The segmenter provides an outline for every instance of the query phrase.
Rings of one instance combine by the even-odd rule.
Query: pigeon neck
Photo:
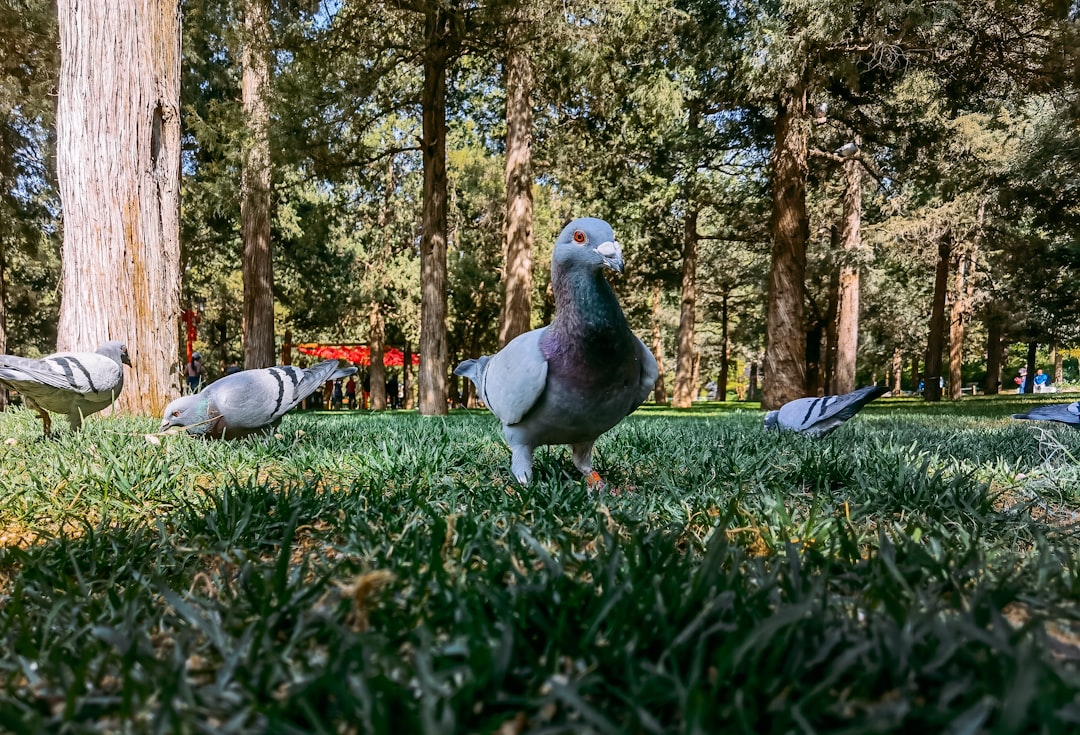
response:
[[[552,285],[556,309],[556,314],[551,325],[555,330],[586,334],[594,332],[605,332],[620,328],[629,329],[612,288],[599,270],[572,269],[564,272],[561,268],[554,268]]]

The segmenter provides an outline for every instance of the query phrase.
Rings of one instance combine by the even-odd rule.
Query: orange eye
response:
[[[573,235],[573,241],[580,244],[585,243],[587,238],[584,232],[580,230],[576,230]]]
[[[179,417],[181,413],[181,412],[177,410],[178,411],[174,411],[172,414],[173,417]]]

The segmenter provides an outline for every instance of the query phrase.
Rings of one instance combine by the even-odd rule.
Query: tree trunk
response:
[[[1061,351],[1056,344],[1052,348],[1051,358],[1053,365],[1053,382],[1055,386],[1059,386],[1063,379],[1063,356]]]
[[[761,408],[778,409],[783,403],[806,395],[805,376],[804,290],[805,286],[806,244],[810,233],[806,207],[807,148],[806,92],[803,87],[783,91],[778,99],[774,130],[775,141],[771,164],[773,210],[771,227],[773,236],[767,307],[765,358],[764,362],[765,382]]]
[[[891,388],[893,396],[900,396],[902,393],[902,375],[903,363],[901,350],[895,347],[892,359],[892,379],[893,383]]]
[[[1031,341],[1027,343],[1027,361],[1026,359],[1027,373],[1024,382],[1024,393],[1028,395],[1033,394],[1034,384],[1036,356],[1038,342]]]
[[[941,401],[940,377],[942,376],[942,364],[946,327],[946,305],[951,257],[951,236],[947,234],[940,237],[938,244],[938,257],[936,269],[934,298],[929,328],[926,364],[924,375],[924,396],[926,401],[931,402]]]
[[[386,383],[386,374],[384,358],[385,346],[384,331],[384,317],[381,303],[377,301],[372,301],[369,310],[369,397],[371,410],[385,410],[387,406]]]
[[[696,302],[696,270],[698,237],[697,226],[698,212],[696,206],[690,203],[684,219],[684,236],[682,256],[682,274],[680,318],[677,339],[676,374],[672,406],[678,408],[689,408],[692,404],[696,385],[694,381],[694,337]]]
[[[125,369],[125,387],[116,405],[122,411],[158,415],[179,392],[177,357],[179,304],[180,16],[178,0],[116,0],[104,4],[59,0],[58,11],[61,64],[57,110],[57,170],[64,217],[61,306],[58,327],[59,350],[94,350],[107,339],[125,340],[133,366]]]
[[[825,328],[825,323],[821,321],[815,321],[805,333],[805,357],[806,361],[805,380],[805,387],[807,392],[813,395],[822,395],[824,387],[824,377],[822,369],[822,344]]]
[[[1002,322],[1000,317],[997,313],[991,312],[986,319],[987,337],[986,375],[983,388],[986,395],[995,395],[999,394],[1001,383],[1002,359]]]
[[[758,363],[756,360],[751,362],[749,371],[747,393],[747,400],[750,401],[756,400],[758,393],[758,374],[759,370]]]
[[[419,382],[419,412],[424,415],[444,415],[448,414],[447,356],[447,249],[446,98],[446,74],[453,31],[453,15],[437,3],[425,5],[425,36],[427,45],[423,57],[422,121],[423,151],[423,201],[421,247],[421,318]]]
[[[661,320],[661,287],[657,284],[653,289],[652,316],[652,351],[658,367],[658,376],[654,386],[654,402],[658,405],[666,405],[667,399],[664,368],[663,339]]]
[[[844,162],[845,185],[841,233],[842,258],[839,270],[835,322],[836,346],[830,376],[829,393],[836,395],[848,393],[855,389],[859,317],[860,287],[860,273],[858,265],[855,261],[861,244],[861,162],[850,159]]]
[[[531,162],[533,68],[523,40],[528,28],[519,18],[508,27],[508,51],[506,61],[506,157],[505,180],[506,185],[505,258],[504,289],[499,332],[499,347],[503,346],[515,337],[530,329],[532,280],[533,208]]]
[[[413,373],[413,367],[412,362],[413,356],[412,347],[410,342],[406,342],[404,349],[404,356],[402,374],[402,408],[406,410],[412,410],[415,406],[414,402]]]
[[[721,362],[717,386],[717,396],[719,401],[726,401],[728,386],[730,362],[728,295],[725,291],[721,298]]]
[[[957,266],[957,275],[955,281],[955,298],[952,305],[950,316],[949,357],[949,370],[948,393],[950,400],[959,400],[962,396],[962,388],[963,346],[974,285],[974,252],[968,251],[960,260]]]
[[[7,354],[6,324],[7,323],[6,314],[6,250],[2,235],[0,235],[0,354]],[[8,404],[8,389],[0,384],[0,411],[6,410]]]
[[[268,105],[270,62],[269,35],[269,0],[244,0],[244,33],[242,47],[242,100],[246,129],[242,147],[241,200],[243,307],[243,348],[245,369],[262,368],[274,365],[276,360],[273,297],[273,270],[271,246],[271,167],[269,147],[269,110]]]

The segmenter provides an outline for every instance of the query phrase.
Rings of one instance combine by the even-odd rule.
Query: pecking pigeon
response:
[[[1067,424],[1075,428],[1080,428],[1080,401],[1069,404],[1056,404],[1037,406],[1030,409],[1027,413],[1019,414],[1013,414],[1012,417],[1016,419],[1054,421]]]
[[[852,417],[866,404],[887,392],[888,388],[881,386],[868,386],[844,395],[797,399],[784,404],[779,410],[769,411],[764,418],[764,425],[767,430],[773,429],[791,431],[816,436],[824,436]]]
[[[39,360],[10,355],[0,355],[0,384],[22,394],[28,406],[36,411],[43,421],[45,437],[51,434],[50,411],[66,415],[73,432],[79,429],[84,418],[109,406],[121,392],[123,385],[123,364],[131,365],[126,346],[120,341],[106,341],[94,352],[58,352]]]
[[[268,368],[245,370],[224,376],[205,387],[201,392],[176,399],[166,407],[161,429],[185,427],[188,434],[231,439],[254,433],[268,431],[278,424],[283,415],[293,408],[328,380],[333,380],[357,373],[357,367],[338,368],[339,362],[335,359],[321,362],[305,369],[293,366],[276,366]]]
[[[475,384],[478,395],[503,424],[504,436],[512,452],[512,473],[521,484],[530,482],[534,449],[539,445],[570,444],[574,464],[594,486],[601,482],[592,469],[592,448],[597,438],[637,408],[649,395],[659,374],[654,356],[630,329],[612,289],[601,273],[605,268],[621,273],[624,264],[620,247],[609,224],[596,218],[582,218],[569,223],[558,236],[553,253],[551,279],[557,313],[549,325],[520,335],[495,354],[465,361],[456,367],[455,374],[469,378]]]

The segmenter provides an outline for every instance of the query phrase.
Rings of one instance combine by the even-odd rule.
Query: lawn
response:
[[[39,442],[40,422],[21,409],[0,418],[0,585],[0,728],[13,732],[308,733],[1059,733],[1080,728],[1080,543],[1080,431],[1010,420],[1007,415],[1042,398],[1008,396],[926,406],[912,399],[881,399],[825,440],[763,432],[760,412],[740,405],[702,404],[687,414],[646,406],[599,442],[595,465],[609,483],[602,494],[585,488],[564,448],[538,451],[534,483],[524,491],[512,482],[498,424],[487,412],[457,412],[446,418],[357,413],[289,414],[277,435],[225,444],[155,433],[152,419],[93,417],[80,434]]]

